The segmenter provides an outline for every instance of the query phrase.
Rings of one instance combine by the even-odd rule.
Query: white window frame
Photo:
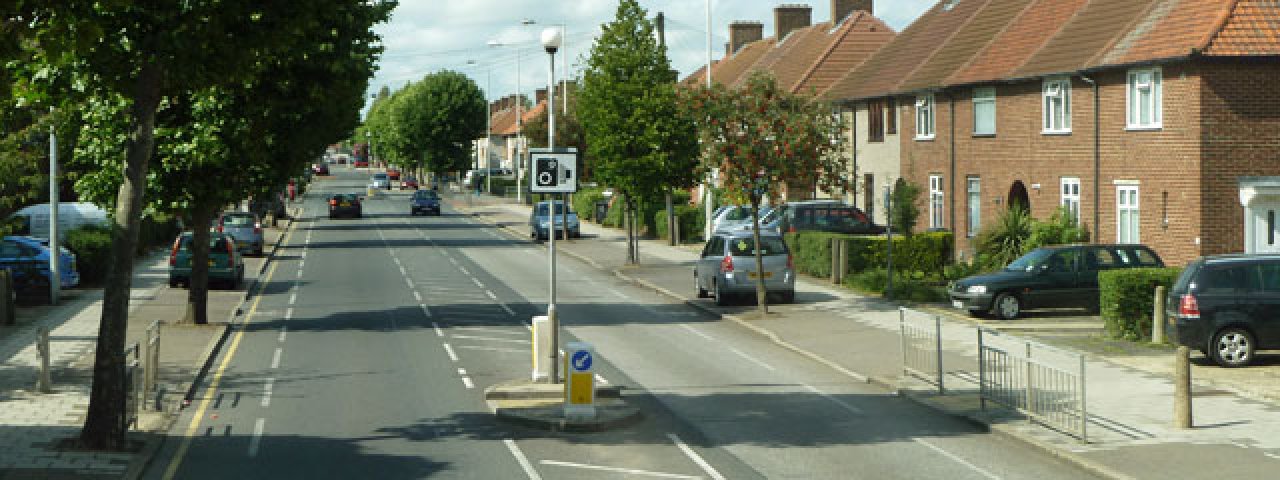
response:
[[[1042,92],[1042,106],[1043,110],[1042,123],[1043,128],[1042,133],[1047,134],[1071,134],[1071,84],[1069,78],[1054,78],[1044,80]]]
[[[997,121],[996,117],[997,113],[996,106],[996,91],[995,87],[978,87],[973,89],[973,135],[978,136],[994,136],[996,132]],[[982,130],[983,122],[979,115],[980,111],[985,109],[979,107],[987,107],[990,113],[989,120],[989,130]]]
[[[968,224],[967,237],[971,238],[976,236],[981,227],[981,177],[967,177],[967,194]]]
[[[1062,177],[1060,180],[1060,206],[1064,207],[1073,213],[1077,224],[1081,219],[1081,201],[1080,197],[1081,185],[1080,177]]]
[[[1138,185],[1116,185],[1117,211],[1117,243],[1126,244],[1136,244],[1141,242],[1140,231],[1140,193]]]
[[[915,139],[920,140],[931,140],[935,138],[936,105],[934,95],[932,93],[924,95],[920,95],[916,97],[915,110]]]
[[[1153,68],[1135,69],[1129,71],[1127,77],[1126,100],[1126,125],[1128,130],[1154,130],[1162,128],[1162,71],[1158,66]],[[1144,112],[1148,116],[1148,120],[1143,122],[1141,116]],[[1145,95],[1148,99],[1147,105],[1141,105]],[[1146,76],[1146,81],[1141,81],[1142,76]]]
[[[929,206],[930,228],[945,228],[943,217],[945,204],[945,200],[942,179],[942,175],[938,174],[933,174],[929,176],[930,200]]]

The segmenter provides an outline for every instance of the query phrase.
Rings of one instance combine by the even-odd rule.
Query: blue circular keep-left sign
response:
[[[580,372],[584,372],[590,370],[592,363],[592,357],[590,351],[586,350],[581,350],[573,353],[570,359],[570,362],[573,369]]]

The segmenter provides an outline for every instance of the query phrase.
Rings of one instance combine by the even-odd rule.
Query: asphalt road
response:
[[[604,382],[623,386],[646,419],[634,427],[596,434],[554,434],[499,424],[488,411],[481,393],[488,385],[529,376],[529,319],[544,310],[548,295],[546,249],[447,208],[442,217],[409,217],[407,192],[386,192],[366,200],[364,219],[327,219],[324,193],[362,190],[367,174],[338,167],[334,178],[318,179],[306,201],[305,219],[294,224],[266,277],[267,289],[250,304],[247,322],[228,339],[192,406],[185,410],[145,478],[816,478],[1079,479],[1089,475],[1028,447],[984,433],[969,423],[937,414],[870,385],[861,384],[742,330],[561,255],[558,306],[564,327],[563,339],[591,342],[600,357],[596,370]]]

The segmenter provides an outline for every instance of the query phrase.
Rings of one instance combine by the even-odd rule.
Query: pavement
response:
[[[944,305],[901,305],[836,286],[825,280],[804,276],[797,284],[796,304],[770,306],[770,315],[761,318],[754,305],[715,307],[709,300],[695,299],[690,274],[701,245],[668,246],[665,240],[641,240],[639,265],[624,265],[625,239],[622,231],[584,222],[582,239],[557,242],[558,252],[713,314],[763,336],[778,345],[830,367],[854,381],[875,384],[927,406],[986,426],[993,433],[1020,441],[1106,478],[1154,478],[1159,477],[1204,478],[1226,475],[1271,477],[1280,463],[1280,358],[1263,355],[1259,366],[1243,369],[1220,369],[1201,357],[1192,357],[1194,429],[1173,427],[1173,349],[1166,345],[1147,345],[1106,339],[1099,319],[1066,312],[1048,312],[1011,322],[975,320],[953,312]],[[977,328],[988,328],[987,338],[1021,350],[1028,340],[1072,367],[1084,364],[1088,418],[1086,442],[989,403],[984,409],[977,392]],[[903,374],[902,324],[930,326],[940,324],[944,390]],[[455,196],[451,203],[486,222],[506,228],[512,236],[527,238],[527,207],[487,196]]]
[[[167,249],[159,249],[135,261],[126,344],[146,343],[147,328],[158,321],[160,344],[157,393],[148,399],[130,436],[140,446],[137,452],[89,452],[60,448],[64,441],[78,437],[88,405],[95,351],[102,306],[101,288],[81,288],[64,291],[64,298],[55,306],[42,305],[19,308],[15,326],[0,326],[0,480],[43,479],[121,478],[135,474],[159,442],[217,349],[272,255],[246,258],[245,282],[236,290],[210,290],[208,307],[209,325],[180,324],[186,308],[187,289],[168,287]],[[40,393],[34,389],[39,363],[36,340],[39,327],[50,330],[52,393]],[[264,230],[271,253],[290,221]]]

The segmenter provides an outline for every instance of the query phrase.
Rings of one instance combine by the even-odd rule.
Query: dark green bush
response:
[[[584,188],[573,194],[572,203],[573,208],[578,214],[580,219],[598,222],[601,220],[595,217],[595,203],[604,199],[603,190],[599,188]]]
[[[1089,231],[1081,226],[1072,213],[1067,209],[1059,207],[1047,221],[1032,221],[1031,232],[1023,247],[1024,253],[1043,246],[1089,242]]]
[[[852,236],[822,232],[805,232],[785,233],[784,238],[792,254],[795,268],[799,272],[818,277],[831,277],[831,253],[830,242],[832,238],[848,238]],[[851,250],[850,260],[852,265],[855,256],[856,250]],[[851,264],[850,272],[856,272],[862,269],[853,269]]]
[[[76,255],[76,267],[81,277],[82,284],[89,285],[99,285],[105,278],[110,256],[112,242],[109,227],[84,226],[67,232],[65,247]]]
[[[683,204],[678,204],[673,208],[680,225],[680,243],[699,241],[702,237],[703,229],[705,223],[705,217],[701,208]],[[654,221],[658,238],[667,239],[667,216],[665,209],[654,213]]]
[[[140,223],[140,231],[136,254],[141,256],[158,247],[169,247],[182,229],[181,223],[176,217],[163,214],[155,213],[144,216]]]
[[[1181,268],[1135,268],[1104,271],[1099,273],[1100,311],[1107,332],[1111,337],[1132,340],[1149,340],[1151,331],[1154,290],[1156,286],[1171,286],[1180,273]]]
[[[903,300],[915,302],[937,302],[944,301],[948,298],[944,287],[934,282],[929,282],[917,274],[900,274],[896,272],[893,276],[893,298],[897,300]],[[889,276],[886,270],[881,268],[874,268],[852,275],[845,280],[846,286],[868,293],[884,295],[887,289]]]
[[[831,238],[840,238],[848,243],[848,272],[855,273],[874,268],[882,268],[887,261],[886,240],[884,236],[852,235],[808,231],[785,234],[785,238],[792,251],[796,268],[800,272],[819,277],[829,277],[831,273]],[[941,277],[945,266],[949,263],[952,249],[953,234],[949,232],[930,232],[913,235],[909,237],[897,236],[893,238],[893,254],[895,270],[920,273]]]

